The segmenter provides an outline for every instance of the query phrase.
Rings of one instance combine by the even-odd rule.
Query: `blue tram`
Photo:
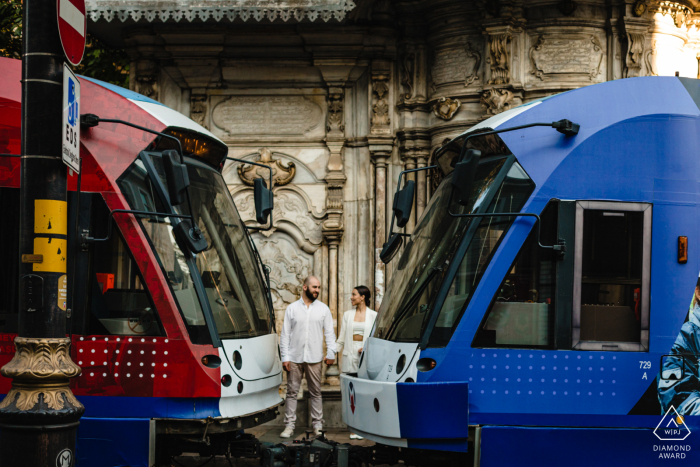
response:
[[[403,250],[390,266],[394,272],[357,374],[342,376],[343,418],[351,429],[383,445],[471,453],[478,465],[578,465],[628,463],[659,466],[671,459],[698,462],[700,452],[700,387],[700,287],[696,288],[700,266],[700,130],[700,81],[674,77],[651,77],[612,81],[540,99],[506,111],[479,124],[437,150],[434,160],[442,180],[410,236],[392,232],[384,249],[388,258],[404,239]],[[397,195],[394,210],[398,220],[407,214],[400,209],[408,184]]]

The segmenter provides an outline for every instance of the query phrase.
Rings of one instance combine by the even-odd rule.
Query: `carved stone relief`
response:
[[[377,74],[372,77],[372,114],[371,121],[372,125],[371,130],[371,134],[391,134],[390,126],[389,105],[389,74]]]
[[[600,75],[604,52],[599,40],[595,35],[540,35],[530,50],[530,59],[532,67],[531,74],[543,81],[549,78],[558,78],[565,74],[577,78],[587,78],[592,81]]]
[[[190,107],[190,118],[194,121],[200,125],[204,126],[206,117],[207,105],[207,96],[202,94],[192,94],[191,98]]]
[[[434,114],[438,117],[444,120],[450,120],[456,113],[461,106],[461,102],[457,99],[453,99],[442,97],[433,105],[432,109]]]
[[[291,160],[285,165],[281,160],[272,158],[272,152],[267,148],[260,148],[259,155],[255,162],[271,167],[272,173],[273,186],[281,186],[286,185],[292,181],[296,173],[296,165]],[[237,170],[239,177],[244,184],[253,187],[255,178],[262,178],[267,181],[269,178],[269,171],[262,167],[242,164],[237,166]]]
[[[416,55],[412,52],[405,52],[401,60],[401,85],[408,91],[402,95],[404,99],[410,99],[414,93],[414,76],[416,61]]]
[[[232,136],[249,135],[302,135],[315,128],[321,123],[323,112],[320,106],[306,97],[300,96],[231,96],[220,102],[214,108],[212,114],[213,123],[220,129]]]
[[[135,91],[145,96],[155,100],[158,100],[158,84],[157,80],[158,70],[158,64],[153,60],[141,60],[136,63]]]
[[[495,115],[511,108],[514,98],[513,92],[507,89],[488,89],[483,92],[480,98],[480,102],[483,108],[485,108],[489,115]]]
[[[645,53],[646,76],[658,76],[655,66],[657,47],[656,41],[654,41],[651,48]]]
[[[270,277],[273,306],[276,316],[276,330],[281,330],[283,322],[284,312],[287,306],[301,297],[303,279],[314,272],[313,255],[300,249],[293,238],[281,232],[276,232],[268,238],[263,237],[260,233],[253,234],[253,238],[260,253],[263,263],[270,268]]]
[[[309,204],[303,195],[292,189],[286,189],[281,191],[275,190],[275,205],[272,213],[275,227],[270,231],[261,233],[267,237],[278,230],[284,230],[295,239],[301,248],[310,253],[314,251],[321,243],[323,239],[322,232],[322,218],[313,215]],[[255,219],[255,209],[252,189],[246,189],[236,193],[234,197],[235,203],[244,222]]]
[[[479,79],[479,70],[482,58],[481,53],[473,46],[471,42],[467,42],[465,45],[460,44],[456,47],[452,47],[440,50],[435,53],[433,59],[434,63],[431,70],[432,82],[438,86],[450,83],[460,82],[464,82],[464,86],[469,86]]]
[[[512,38],[511,34],[507,33],[489,35],[489,48],[490,54],[487,61],[490,64],[491,78],[488,83],[498,85],[510,83],[511,78],[510,75],[509,60],[508,45]]]
[[[337,89],[333,88],[335,92],[329,92],[327,103],[328,103],[328,108],[327,129],[328,133],[342,135],[344,131],[344,96],[342,88]]]
[[[628,39],[625,67],[626,65],[624,78],[637,77],[641,75],[645,44],[645,34],[639,33],[628,32],[627,37]]]

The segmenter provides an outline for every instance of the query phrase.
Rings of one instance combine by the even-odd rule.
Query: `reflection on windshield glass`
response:
[[[451,194],[451,175],[449,174],[438,188],[417,225],[399,261],[382,303],[375,336],[396,341],[418,341],[427,320],[429,304],[437,289],[453,255],[471,222],[471,218],[453,218],[446,212]],[[480,163],[476,174],[468,206],[452,205],[453,212],[470,213],[482,204],[505,162],[506,158]]]
[[[193,209],[199,226],[206,238],[209,248],[197,256],[197,266],[201,274],[220,338],[259,336],[270,332],[269,315],[261,278],[242,223],[223,180],[219,174],[207,168],[190,166],[189,171]]]
[[[430,337],[429,346],[443,346],[448,343],[456,327],[470,297],[480,282],[481,278],[504,234],[516,219],[509,217],[486,217],[481,220],[477,229],[462,260],[440,311],[434,328]],[[499,188],[486,211],[490,213],[520,212],[535,185],[516,162],[510,169],[503,183]]]
[[[153,247],[160,266],[171,288],[173,294],[178,303],[192,342],[198,344],[212,343],[193,282],[191,272],[184,253],[179,247],[175,239],[172,226],[169,218],[152,217],[139,219]],[[121,179],[119,184],[132,209],[155,212],[165,212],[158,198],[142,161],[137,159]]]
[[[269,313],[260,273],[242,223],[225,184],[219,173],[198,163],[188,163],[191,200],[195,221],[205,236],[209,248],[194,256],[194,261],[189,261],[174,238],[172,225],[169,218],[140,219],[157,255],[158,260],[168,280],[181,311],[193,343],[205,343],[207,331],[200,300],[208,300],[220,338],[256,337],[270,332]],[[120,181],[120,186],[133,209],[157,212],[164,212],[142,162],[137,159]],[[207,297],[198,297],[192,279],[192,274],[200,274]],[[164,183],[162,160],[156,156],[151,159]],[[174,208],[180,214],[188,214],[187,202]]]

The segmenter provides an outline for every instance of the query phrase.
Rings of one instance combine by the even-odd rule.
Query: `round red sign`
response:
[[[57,16],[59,33],[64,52],[69,63],[75,66],[80,63],[84,55],[86,36],[86,27],[87,23],[85,1],[83,0],[57,0]]]

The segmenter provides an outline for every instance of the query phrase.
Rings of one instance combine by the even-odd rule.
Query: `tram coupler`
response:
[[[284,467],[288,466],[303,467],[319,467],[323,466],[344,467],[366,463],[367,452],[364,447],[342,444],[325,438],[325,432],[320,437],[313,439],[309,436],[301,440],[295,440],[290,444],[283,444],[261,443],[261,452],[260,463],[262,467]]]

